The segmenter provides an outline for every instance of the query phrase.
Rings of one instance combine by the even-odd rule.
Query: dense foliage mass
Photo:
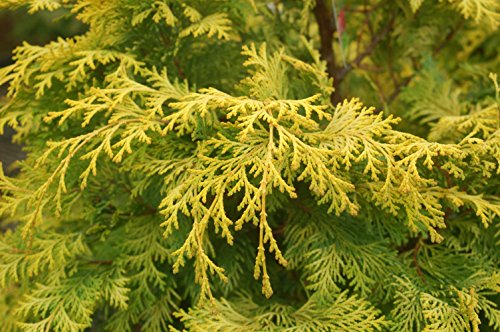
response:
[[[191,0],[1,0],[0,8],[28,7],[30,11],[65,9],[87,26],[84,35],[57,40],[44,46],[25,44],[15,50],[14,63],[0,70],[0,84],[9,86],[0,111],[0,127],[13,126],[28,155],[13,178],[0,173],[0,212],[4,217],[0,239],[0,325],[2,331],[341,331],[494,331],[500,330],[499,214],[500,134],[498,69],[500,65],[499,4],[496,0],[365,0],[341,1]]]

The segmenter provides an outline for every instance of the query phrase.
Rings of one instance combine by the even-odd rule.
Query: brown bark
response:
[[[322,58],[327,64],[327,71],[330,77],[333,77],[335,70],[335,55],[333,51],[333,37],[335,30],[335,26],[334,22],[333,13],[331,9],[327,6],[323,0],[317,0],[316,5],[313,12],[319,27],[320,37],[321,42],[320,49],[320,53]]]

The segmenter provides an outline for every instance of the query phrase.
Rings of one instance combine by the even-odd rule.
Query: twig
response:
[[[175,67],[176,68],[180,79],[183,80],[186,78],[186,77],[178,59],[176,58],[174,58],[173,63]],[[162,43],[168,48],[171,43],[169,41],[166,36],[161,29],[158,29],[158,30]]]
[[[86,262],[90,264],[105,265],[111,265],[113,264],[113,260],[87,260]]]
[[[450,174],[439,165],[440,164],[436,162],[435,165],[438,170],[442,173],[445,178],[447,185],[448,188],[451,188],[453,186],[452,181]]]
[[[438,55],[452,40],[456,34],[464,24],[463,18],[447,35],[442,43],[435,47],[433,52],[433,56]],[[393,92],[388,99],[388,104],[392,103],[401,92],[404,87],[408,86],[409,83],[415,78],[416,74],[413,74],[405,79],[395,86],[395,88]]]
[[[443,42],[436,47],[435,48],[433,52],[433,54],[434,56],[438,54],[447,44],[449,44],[456,34],[464,24],[464,20],[462,18],[457,25],[447,34]]]
[[[313,214],[312,213],[311,209],[308,207],[300,203],[297,199],[290,200],[294,206],[298,208],[305,213],[309,215]]]
[[[176,57],[173,62],[178,72],[179,77],[181,80],[185,80],[186,78],[186,77],[178,59]]]
[[[412,258],[413,256],[413,263],[416,269],[417,273],[421,279],[424,283],[425,284],[426,282],[424,274],[419,265],[417,259],[418,253],[421,247],[421,244],[420,237],[417,243],[414,248]]]
[[[372,54],[375,48],[378,44],[391,30],[394,24],[395,20],[395,16],[393,16],[388,24],[375,35],[372,39],[370,43],[363,52],[356,57],[352,62],[348,64],[346,68],[343,68],[336,73],[337,74],[336,78],[337,82],[339,82],[344,79],[347,74],[357,66],[368,56]]]
[[[142,197],[138,195],[134,195],[133,191],[132,190],[127,184],[123,184],[123,187],[128,194],[142,207],[145,208],[148,213],[148,215],[154,215],[158,213],[158,209],[153,206],[145,201],[144,201]],[[119,184],[113,181],[114,183],[118,185]]]
[[[368,56],[372,54],[379,42],[383,40],[389,33],[392,29],[394,25],[395,21],[395,15],[393,15],[388,24],[380,30],[377,34],[373,36],[369,44],[362,53],[358,54],[358,56],[344,68],[341,68],[335,71],[334,75],[334,87],[336,92],[335,95],[336,95],[335,100],[338,101],[340,100],[339,91],[339,87],[341,83],[348,73],[356,67]]]
[[[16,248],[14,247],[15,248],[10,248],[10,252],[14,254],[18,254],[31,255],[36,253],[35,251],[23,249]]]
[[[402,81],[397,84],[394,90],[389,97],[387,101],[388,101],[388,104],[391,104],[401,92],[403,88],[407,86],[413,79],[415,75],[413,75],[406,78]]]

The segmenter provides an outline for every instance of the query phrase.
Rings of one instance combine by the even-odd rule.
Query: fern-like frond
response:
[[[66,236],[58,234],[51,234],[44,237],[35,237],[32,241],[31,247],[27,248],[23,246],[19,247],[20,241],[15,242],[12,236],[6,235],[0,242],[0,287],[4,288],[8,286],[37,276],[43,272],[49,274],[51,279],[58,280],[65,277],[71,265],[74,264],[73,260],[80,256],[89,254],[89,249],[83,241],[82,237],[78,235]]]
[[[473,19],[477,23],[484,23],[489,25],[492,29],[496,29],[500,24],[500,5],[497,1],[493,0],[447,0],[450,2],[458,9],[465,18],[469,18]]]
[[[68,0],[5,0],[0,4],[0,8],[13,8],[25,6],[29,6],[29,12],[34,13],[38,11],[45,10],[53,11],[59,9],[63,4],[68,2]]]
[[[488,25],[494,31],[500,24],[500,6],[496,0],[448,0],[446,1],[467,19],[471,19],[476,22],[474,23]],[[408,0],[413,11],[416,12],[421,7],[425,0]],[[446,0],[440,0],[440,2],[445,2]]]
[[[226,14],[216,13],[217,14],[212,14],[196,20],[197,16],[193,15],[188,16],[195,21],[189,26],[180,32],[179,36],[182,38],[191,35],[195,37],[206,34],[209,38],[215,36],[219,39],[229,39],[230,35],[231,27],[231,21]]]
[[[422,124],[427,124],[435,122],[444,117],[460,116],[463,112],[464,106],[460,99],[461,91],[455,87],[450,79],[445,79],[442,72],[435,65],[431,65],[420,73],[420,75],[413,81],[413,85],[409,88],[405,89],[400,98],[409,104],[410,108],[405,112],[410,120],[417,120]]]
[[[126,281],[120,273],[109,272],[98,276],[86,273],[70,277],[59,283],[45,285],[39,284],[21,300],[18,309],[19,314],[28,320],[19,324],[23,330],[35,332],[48,330],[57,331],[80,332],[91,326],[92,319],[91,314],[102,298],[106,299],[112,305],[117,307],[126,308],[128,299],[127,295],[128,289],[124,287]]]
[[[178,313],[179,318],[185,323],[187,328],[193,331],[274,331],[320,331],[343,330],[347,328],[351,331],[379,331],[388,325],[383,317],[379,317],[377,310],[371,307],[366,301],[359,299],[355,296],[350,296],[346,293],[332,294],[328,299],[322,299],[318,297],[312,297],[304,304],[298,308],[291,306],[276,304],[262,308],[248,299],[243,299],[233,302],[224,299],[214,302],[217,314],[213,315],[210,307],[200,307],[192,309],[188,312],[182,311]]]

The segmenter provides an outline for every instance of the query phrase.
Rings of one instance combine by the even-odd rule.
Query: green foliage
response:
[[[329,3],[321,1],[269,1],[8,0],[0,8],[27,6],[31,12],[66,8],[88,28],[84,34],[71,38],[60,38],[42,47],[25,43],[14,51],[14,63],[0,70],[0,85],[7,85],[7,97],[0,110],[0,131],[7,125],[13,126],[28,155],[15,178],[0,174],[2,228],[9,228],[0,237],[0,325],[7,331],[235,331],[467,331],[500,329],[498,231],[500,154],[498,66],[498,4],[494,1],[353,1],[336,9],[348,17],[343,31],[324,31],[335,24]]]
[[[196,308],[192,309],[188,312],[180,311],[177,315],[190,331],[307,331],[330,331],[334,330],[365,331],[371,331],[378,330],[387,325],[385,319],[373,317],[379,313],[370,307],[368,303],[355,297],[348,297],[344,292],[335,295],[335,299],[312,297],[298,309],[288,305],[278,304],[265,306],[259,305],[244,297],[240,300],[231,303],[225,300],[215,302],[212,309]]]

